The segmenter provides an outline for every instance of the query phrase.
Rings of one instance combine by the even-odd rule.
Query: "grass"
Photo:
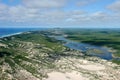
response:
[[[14,36],[17,40],[29,42],[37,43],[38,44],[42,44],[49,48],[50,48],[56,51],[61,51],[63,47],[59,42],[54,39],[48,37],[44,35],[41,34],[43,33],[34,32],[33,33],[27,34],[22,34]]]
[[[120,65],[120,60],[114,60],[114,59],[111,61]]]
[[[0,43],[6,44],[8,46],[6,47],[0,47],[0,59],[4,61],[0,61],[0,66],[3,65],[4,62],[10,64],[8,65],[12,68],[12,72],[14,72],[20,68],[20,67],[26,70],[31,73],[35,76],[37,77],[38,76],[46,76],[41,73],[37,71],[40,69],[54,68],[56,66],[52,63],[56,60],[56,57],[54,57],[55,53],[56,55],[63,50],[64,46],[58,41],[52,38],[50,38],[42,32],[37,31],[37,32],[35,31],[27,34],[25,34],[27,33],[15,35],[8,37],[2,38],[0,41]],[[44,53],[50,55],[50,54],[54,56],[53,57],[47,56],[42,56]],[[30,48],[30,51],[27,51],[29,50]],[[29,56],[33,55],[32,56],[32,57]],[[37,55],[38,57],[38,58],[36,57]],[[30,42],[30,47],[29,45]],[[29,53],[32,52],[34,53]],[[27,48],[28,50],[26,50]],[[26,65],[25,63],[26,61]],[[27,63],[28,61],[28,65]],[[8,71],[9,73],[9,70]]]

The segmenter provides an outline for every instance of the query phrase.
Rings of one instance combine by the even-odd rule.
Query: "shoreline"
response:
[[[29,32],[29,31],[43,31],[43,30],[49,30],[48,28],[13,28],[15,31],[16,29],[21,29],[16,31],[16,32],[13,32],[13,33],[3,34],[3,35],[0,35],[0,40],[1,38],[8,37],[14,35],[20,34],[25,32]],[[2,28],[2,29],[9,29],[9,28]],[[9,31],[9,30],[6,30]],[[1,28],[0,28],[1,29]],[[10,28],[11,29],[11,28]]]
[[[0,39],[7,37],[11,37],[12,36],[21,34],[25,33],[24,30],[23,32],[19,32],[11,34],[0,36]],[[109,60],[116,59],[116,57],[114,57],[112,52],[110,50],[112,57],[113,58]],[[109,48],[105,46],[106,47],[102,47],[104,48],[111,49]],[[74,41],[74,40],[69,39],[72,41]],[[30,31],[25,31],[28,32]],[[98,57],[97,55],[96,57]],[[102,57],[101,59],[103,59]],[[106,60],[105,58],[104,60]],[[76,42],[77,41],[75,41],[75,42]],[[86,43],[85,42],[85,44],[86,44]],[[72,49],[72,48],[71,47],[71,49]]]
[[[23,32],[16,32],[18,33],[9,34],[0,36],[0,39],[7,37],[8,37],[20,34],[25,33]]]

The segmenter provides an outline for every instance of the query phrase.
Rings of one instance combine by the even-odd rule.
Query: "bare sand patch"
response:
[[[96,65],[92,64],[90,65],[80,65],[76,66],[87,70],[95,71],[104,70],[105,68],[105,66],[101,65]]]
[[[21,71],[17,71],[17,72],[14,76],[19,80],[41,80],[37,78],[30,73],[25,70],[19,70]]]
[[[75,71],[72,72],[68,72],[64,73],[60,72],[54,72],[48,73],[48,78],[44,80],[90,80],[88,78],[81,76],[83,75]]]
[[[6,47],[6,45],[1,43],[0,42],[0,46],[5,47]]]

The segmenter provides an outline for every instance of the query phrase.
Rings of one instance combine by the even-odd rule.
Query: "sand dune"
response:
[[[74,71],[69,73],[67,72],[68,73],[56,72],[52,72],[48,74],[48,78],[44,80],[90,80],[84,77],[79,73],[75,71]]]

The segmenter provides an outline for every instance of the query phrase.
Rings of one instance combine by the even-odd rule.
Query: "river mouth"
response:
[[[97,46],[92,45],[84,43],[77,42],[67,39],[63,36],[51,36],[49,37],[54,37],[55,39],[60,40],[66,43],[63,45],[72,49],[78,50],[90,56],[96,56],[106,60],[112,60],[113,59],[112,54],[113,53],[109,52],[109,48],[108,48]]]

